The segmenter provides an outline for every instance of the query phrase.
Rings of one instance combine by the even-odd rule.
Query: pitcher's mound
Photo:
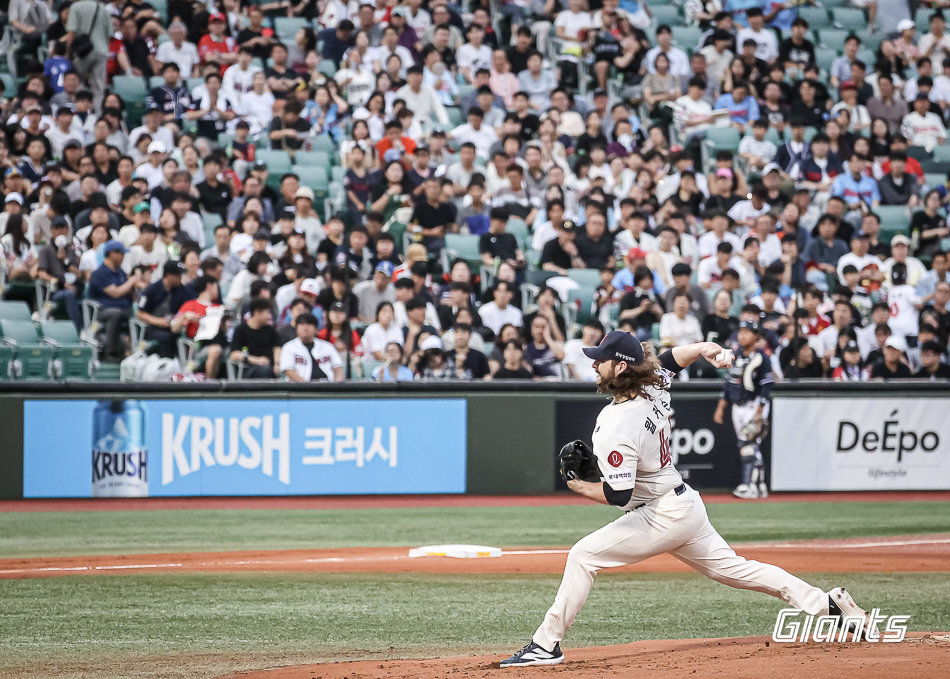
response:
[[[761,678],[786,676],[796,679],[825,679],[831,676],[853,676],[868,679],[937,676],[933,671],[945,672],[950,665],[950,635],[942,633],[913,633],[902,643],[776,644],[766,637],[643,641],[625,645],[591,648],[565,648],[566,663],[557,666],[501,669],[497,665],[504,655],[413,660],[368,661],[306,665],[238,673],[227,676],[232,679],[421,679],[442,678],[461,679],[552,676],[590,679],[614,676],[648,676],[652,679],[681,679],[685,677]]]

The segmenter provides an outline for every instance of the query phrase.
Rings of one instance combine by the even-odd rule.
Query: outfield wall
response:
[[[417,493],[536,494],[563,488],[555,472],[558,445],[574,438],[589,439],[594,420],[605,400],[587,385],[540,383],[464,383],[377,385],[322,385],[319,392],[309,385],[219,382],[200,384],[105,385],[100,383],[0,385],[0,499],[41,497],[380,494]],[[771,436],[764,448],[771,451],[771,485],[776,490],[875,490],[950,489],[950,385],[929,383],[849,385],[805,382],[776,385]],[[671,445],[678,469],[695,488],[726,489],[737,484],[740,468],[732,425],[716,425],[711,419],[720,392],[718,383],[691,382],[674,385],[675,428]]]

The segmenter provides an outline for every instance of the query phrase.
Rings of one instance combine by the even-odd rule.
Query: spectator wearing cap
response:
[[[145,179],[149,190],[153,190],[161,185],[165,180],[164,167],[167,157],[168,148],[162,141],[151,141],[147,148],[147,157],[146,161],[138,165],[134,171],[133,177]],[[65,146],[68,150],[69,143]]]
[[[703,336],[698,319],[690,313],[691,301],[688,293],[678,291],[673,293],[671,311],[664,314],[660,320],[659,334],[661,344],[670,348],[703,341]]]
[[[73,324],[80,330],[83,323],[77,295],[81,289],[76,285],[79,274],[79,254],[70,237],[70,228],[67,220],[62,216],[53,218],[50,225],[50,241],[39,251],[38,260],[37,278],[55,285],[52,300],[54,304],[62,305]]]
[[[585,268],[585,262],[581,257],[575,240],[578,229],[574,222],[570,220],[563,220],[556,230],[558,236],[544,244],[540,260],[542,270],[555,272],[565,277],[570,268]]]
[[[274,365],[280,365],[281,344],[276,331],[272,325],[272,316],[271,299],[258,296],[250,301],[248,317],[234,331],[230,345],[229,359],[244,365],[243,377],[253,379],[257,378],[272,379],[274,375]]]
[[[217,66],[222,77],[226,69],[237,61],[237,45],[235,39],[225,34],[227,23],[227,17],[220,13],[214,13],[209,16],[208,23],[209,32],[200,39],[197,48],[198,54],[201,64],[213,64]]]
[[[870,379],[903,379],[913,377],[910,368],[905,361],[906,342],[898,335],[892,334],[885,340],[882,351],[882,356],[871,366]]]
[[[943,122],[939,116],[930,110],[930,101],[928,95],[919,91],[913,102],[913,110],[902,119],[901,132],[909,141],[911,145],[923,147],[929,151],[935,147],[946,142],[947,134]]]
[[[136,318],[146,324],[145,339],[156,343],[158,354],[166,358],[171,358],[177,355],[176,335],[171,328],[171,321],[183,304],[194,297],[192,289],[182,285],[182,276],[185,272],[184,266],[178,261],[168,261],[163,265],[161,279],[147,286],[137,301]]]
[[[89,280],[87,298],[101,305],[98,311],[97,319],[104,329],[103,357],[108,360],[120,360],[125,355],[121,340],[121,330],[131,316],[132,301],[131,296],[135,286],[140,282],[140,275],[136,273],[127,276],[121,267],[127,249],[118,240],[110,240],[103,245],[103,264],[91,273]]]
[[[312,382],[319,381],[340,382],[344,381],[344,371],[342,358],[333,344],[317,337],[318,322],[313,314],[305,312],[299,315],[296,320],[296,338],[289,341],[281,347],[279,369],[281,374],[292,382]]]
[[[663,293],[664,307],[672,309],[674,296],[680,293],[686,294],[689,299],[689,312],[696,318],[699,323],[703,322],[710,309],[709,299],[703,288],[691,282],[692,270],[688,264],[678,263],[673,266],[671,271],[673,282],[672,287]]]
[[[395,300],[395,289],[392,283],[392,276],[394,268],[390,261],[381,261],[375,267],[372,280],[357,285],[354,290],[358,300],[359,320],[364,323],[370,323],[377,317],[379,305],[383,302],[388,302],[392,304]],[[380,350],[385,349],[384,344]]]
[[[942,361],[945,351],[945,347],[936,341],[929,341],[922,344],[920,349],[921,363],[921,368],[913,377],[920,379],[926,379],[932,381],[939,380],[945,380],[950,378],[950,365]]]
[[[341,301],[336,301],[331,304],[327,312],[325,325],[317,334],[318,338],[331,343],[342,356],[359,359],[365,353],[359,334],[351,327],[348,305]]]
[[[892,279],[891,274],[893,267],[897,264],[904,264],[906,268],[906,283],[916,286],[926,273],[926,268],[918,258],[909,255],[911,243],[910,239],[904,234],[897,234],[892,239],[890,245],[892,256],[884,261],[882,268],[886,276],[885,285],[890,284]]]

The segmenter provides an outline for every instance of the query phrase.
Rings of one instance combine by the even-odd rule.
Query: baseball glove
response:
[[[600,481],[600,475],[595,456],[589,446],[581,440],[575,440],[563,446],[559,452],[558,459],[561,477],[566,481],[577,479],[587,481]]]

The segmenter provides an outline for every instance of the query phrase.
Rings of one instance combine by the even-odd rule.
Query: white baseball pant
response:
[[[828,614],[828,598],[825,592],[776,566],[746,559],[736,554],[711,524],[699,493],[689,487],[680,497],[671,491],[654,501],[629,512],[577,542],[570,551],[558,592],[542,623],[533,636],[533,641],[549,651],[563,639],[586,600],[598,570],[637,563],[655,555],[669,553],[704,575],[734,588],[758,591],[774,596],[811,615]]]

